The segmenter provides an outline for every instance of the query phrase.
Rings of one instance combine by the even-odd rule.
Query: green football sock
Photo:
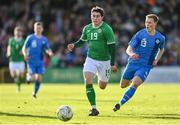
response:
[[[95,92],[92,84],[88,84],[87,86],[86,84],[86,94],[89,101],[90,102],[91,106],[95,106],[96,104],[95,100],[96,96],[95,98]]]
[[[15,82],[17,86],[18,91],[20,91],[20,87],[21,83],[19,77],[16,77],[15,80]]]

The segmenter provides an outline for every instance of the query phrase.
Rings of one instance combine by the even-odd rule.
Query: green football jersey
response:
[[[10,61],[19,62],[25,61],[24,60],[22,53],[21,55],[22,48],[24,44],[24,39],[22,39],[19,41],[15,40],[15,38],[10,38],[8,42],[8,44],[10,47]]]
[[[102,22],[100,26],[96,27],[93,27],[92,23],[89,24],[84,27],[80,40],[85,41],[88,43],[88,54],[87,52],[88,57],[92,58],[97,60],[104,61],[110,60],[110,55],[108,45],[111,44],[115,44],[115,42],[114,33],[112,29],[107,23],[103,22]]]

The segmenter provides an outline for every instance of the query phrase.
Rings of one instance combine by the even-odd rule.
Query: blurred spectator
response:
[[[180,65],[180,49],[177,47],[180,46],[180,7],[180,1],[176,0],[140,0],[136,1],[132,0],[124,0],[120,1],[114,0],[101,1],[89,0],[85,1],[81,0],[63,0],[59,1],[43,0],[27,0],[21,1],[15,0],[7,1],[1,0],[0,4],[0,67],[8,65],[8,61],[5,56],[8,38],[13,34],[13,29],[16,25],[20,24],[24,26],[24,37],[28,34],[33,32],[33,29],[32,29],[34,21],[41,20],[44,24],[44,33],[48,36],[52,49],[55,53],[54,57],[50,59],[50,66],[55,67],[64,67],[81,66],[83,63],[86,55],[87,49],[86,45],[81,48],[77,48],[71,53],[66,52],[66,46],[68,43],[75,42],[80,36],[82,29],[82,27],[90,22],[89,17],[89,11],[91,7],[96,5],[101,6],[105,9],[106,15],[105,19],[112,27],[115,33],[117,48],[116,58],[118,66],[124,66],[127,62],[127,56],[125,52],[125,49],[128,45],[130,39],[135,32],[145,26],[143,21],[146,14],[152,13],[156,13],[160,17],[160,21],[157,29],[161,32],[166,36],[166,48],[165,53],[160,61],[160,65]]]

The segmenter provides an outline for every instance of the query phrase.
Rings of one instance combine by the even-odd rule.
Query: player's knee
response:
[[[100,89],[104,90],[106,87],[106,85],[100,85],[100,87],[99,85]]]
[[[121,89],[122,88],[126,88],[128,86],[124,84],[120,84]]]
[[[15,78],[16,77],[16,73],[12,71],[10,72],[11,76],[11,77]]]
[[[99,85],[100,89],[104,90],[106,88],[107,82],[105,82],[99,81]]]
[[[121,79],[120,83],[120,87],[123,88],[125,88],[129,86],[131,82],[131,80],[129,80]]]
[[[140,78],[136,76],[137,77],[134,77],[132,81],[132,86],[135,88],[137,88],[144,82],[140,79],[142,78]]]
[[[121,84],[120,82],[120,87],[123,88],[124,88],[128,87],[130,83],[128,82],[122,82]]]

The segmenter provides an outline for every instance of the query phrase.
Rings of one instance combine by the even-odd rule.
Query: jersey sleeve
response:
[[[27,48],[30,46],[30,38],[32,37],[28,36],[25,41],[24,43],[24,47]]]
[[[158,48],[160,49],[164,48],[165,42],[165,37],[163,36],[159,44]]]
[[[22,38],[20,46],[22,48],[23,47],[25,42],[24,38]]]
[[[86,29],[87,26],[86,25],[83,29],[80,39],[80,40],[85,41],[87,41],[87,36],[86,31],[87,27]]]
[[[46,49],[50,49],[49,43],[47,38],[45,38],[45,40],[43,42],[43,47]]]
[[[112,29],[109,25],[105,25],[107,26],[105,27],[103,33],[104,31],[104,35],[107,41],[108,46],[110,44],[115,44],[115,40],[114,33]]]
[[[25,39],[23,37],[23,46],[25,43]]]
[[[136,48],[136,47],[138,44],[139,40],[138,35],[139,37],[140,32],[137,32],[132,38],[129,43],[129,44],[132,48]]]
[[[11,45],[12,38],[9,38],[8,41],[8,46],[12,46]]]

